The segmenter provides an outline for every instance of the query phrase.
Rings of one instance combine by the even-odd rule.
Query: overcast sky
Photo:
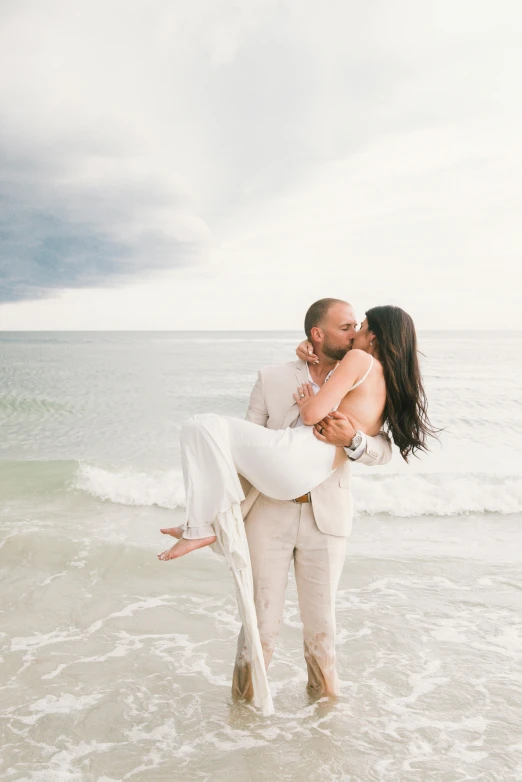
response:
[[[522,8],[518,0],[367,0],[102,0],[2,0],[0,7],[0,237],[0,327],[6,329],[300,329],[306,307],[317,298],[332,296],[352,301],[360,317],[370,305],[395,303],[410,311],[419,328],[522,328],[522,151]]]

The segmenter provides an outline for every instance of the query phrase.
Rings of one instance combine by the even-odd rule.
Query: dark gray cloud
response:
[[[208,230],[179,170],[186,155],[176,131],[155,118],[153,109],[166,101],[162,88],[172,80],[149,72],[136,56],[142,38],[150,47],[150,60],[155,56],[149,33],[143,29],[139,4],[130,2],[124,26],[124,8],[117,3],[111,11],[95,0],[92,6],[72,6],[59,0],[51,0],[45,8],[33,0],[25,0],[0,7],[0,101],[4,110],[0,130],[1,163],[0,172],[0,303],[50,297],[63,288],[113,286],[198,262],[206,246]]]
[[[142,229],[139,236],[118,241],[103,231],[103,225],[87,222],[81,223],[64,214],[50,212],[35,204],[10,201],[8,192],[0,195],[0,302],[45,298],[64,288],[109,286],[123,283],[129,279],[163,269],[180,267],[194,261],[198,243],[176,240],[159,231]],[[133,201],[133,207],[139,209],[141,203]]]
[[[38,299],[54,294],[57,289],[90,286],[94,287],[104,284],[108,279],[121,277],[121,271],[118,267],[118,260],[123,257],[124,249],[94,233],[89,228],[61,220],[53,215],[40,213],[29,207],[25,211],[18,206],[8,205],[4,198],[0,202],[2,220],[0,227],[2,243],[0,249],[0,302],[17,301],[27,299]]]
[[[112,175],[101,181],[80,181],[67,174],[72,162],[65,153],[61,156],[54,150],[39,158],[22,157],[11,142],[13,151],[0,179],[0,303],[50,297],[63,288],[112,286],[165,269],[179,268],[195,261],[204,241],[205,228],[193,217],[196,227],[185,228],[191,216],[183,213],[183,198],[167,191],[162,183],[143,176]],[[162,224],[158,225],[157,214],[163,214]],[[118,166],[120,171],[125,165],[124,159]],[[77,158],[82,154],[76,149]]]

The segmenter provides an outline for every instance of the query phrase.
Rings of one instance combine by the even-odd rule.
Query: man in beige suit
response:
[[[335,695],[339,692],[335,652],[335,597],[344,562],[347,538],[351,532],[352,504],[350,465],[353,459],[370,466],[387,463],[391,457],[391,447],[384,433],[372,438],[356,431],[342,414],[335,413],[316,426],[316,437],[332,444],[344,447],[349,458],[322,484],[305,496],[289,501],[277,501],[263,495],[242,480],[246,498],[242,506],[253,571],[256,612],[266,666],[270,663],[282,618],[290,564],[293,559],[304,638],[304,654],[308,670],[308,692],[314,696]],[[252,391],[246,419],[272,430],[301,425],[298,408],[293,398],[298,386],[310,382],[316,392],[323,384],[350,347],[355,334],[357,321],[351,304],[335,299],[323,299],[310,306],[305,319],[305,331],[319,361],[312,364],[299,360],[262,369]],[[233,677],[233,695],[238,697],[252,698],[252,679],[242,629],[240,633]]]

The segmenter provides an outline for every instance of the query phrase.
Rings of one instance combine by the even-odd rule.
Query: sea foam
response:
[[[72,484],[73,488],[80,489],[95,497],[117,503],[132,506],[149,506],[156,505],[163,508],[172,509],[185,506],[185,495],[181,473],[175,470],[167,471],[152,471],[148,473],[135,470],[131,468],[119,471],[113,471],[90,465],[81,463],[74,477]]]
[[[422,515],[443,516],[490,513],[513,514],[522,512],[522,479],[517,476],[504,476],[481,473],[452,473],[418,474],[413,475],[389,474],[378,476],[353,476],[354,505],[357,512],[365,515],[387,514],[399,517],[413,517]],[[185,502],[182,475],[178,470],[142,472],[132,469],[113,471],[86,464],[80,464],[72,481],[72,488],[79,489],[99,499],[131,506],[157,506],[169,509],[184,508]]]

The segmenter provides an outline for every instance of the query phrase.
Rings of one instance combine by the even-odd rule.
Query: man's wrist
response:
[[[366,446],[366,436],[362,431],[357,430],[354,436],[350,445],[344,447],[345,452],[350,459],[354,461],[358,459],[365,452]]]
[[[361,444],[363,440],[363,434],[360,430],[356,430],[350,444],[344,446],[351,450],[356,450]]]

